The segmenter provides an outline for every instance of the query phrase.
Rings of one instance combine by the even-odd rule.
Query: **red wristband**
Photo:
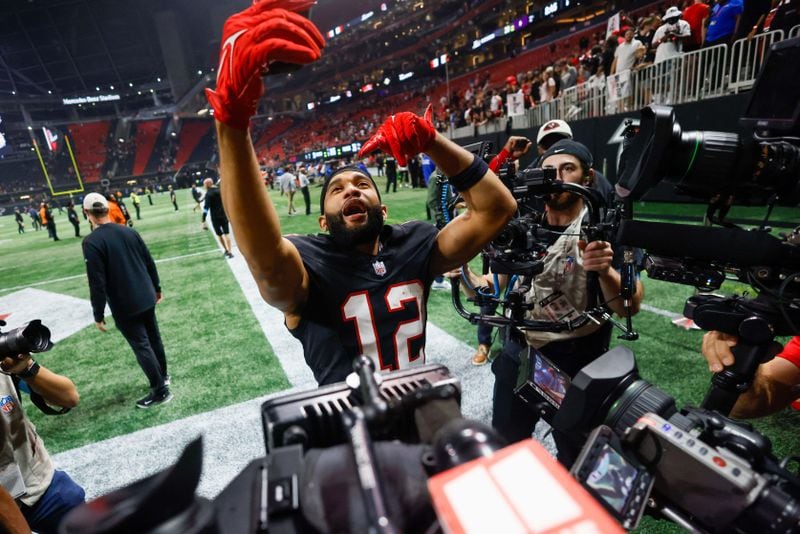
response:
[[[491,161],[489,164],[489,168],[496,173],[504,163],[509,159],[510,153],[506,148],[503,148]]]

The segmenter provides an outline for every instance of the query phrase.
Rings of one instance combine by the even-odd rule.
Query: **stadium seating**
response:
[[[165,121],[161,120],[150,120],[136,123],[136,130],[135,139],[136,149],[132,174],[137,175],[143,174],[146,170],[151,157],[154,153],[155,146]]]
[[[203,161],[211,159],[214,149],[213,144],[212,127],[213,123],[209,120],[196,120],[192,121],[185,121],[179,135],[178,146],[173,167],[176,170],[180,169],[185,163],[199,161]]]
[[[84,182],[90,183],[99,181],[101,172],[106,161],[107,153],[106,143],[110,124],[109,120],[90,123],[69,125],[68,129],[73,141],[73,149],[81,176]]]

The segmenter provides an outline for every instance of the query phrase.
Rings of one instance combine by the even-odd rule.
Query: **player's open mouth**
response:
[[[342,209],[342,214],[344,219],[349,222],[364,222],[367,217],[367,206],[361,199],[353,199],[346,202],[345,203]]]

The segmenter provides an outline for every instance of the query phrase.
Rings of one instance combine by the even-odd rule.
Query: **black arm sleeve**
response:
[[[84,243],[83,248],[90,291],[90,298],[95,322],[100,322],[103,320],[106,303],[106,271],[103,259],[99,251],[93,246]]]

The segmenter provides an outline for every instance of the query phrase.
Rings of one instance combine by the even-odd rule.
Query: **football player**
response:
[[[352,371],[352,358],[363,353],[373,358],[378,369],[395,370],[425,362],[426,303],[432,278],[469,260],[504,227],[517,209],[514,197],[482,160],[437,133],[430,119],[430,108],[423,118],[407,111],[392,115],[362,147],[359,157],[379,149],[394,156],[402,166],[408,158],[426,152],[466,200],[467,210],[440,231],[428,223],[414,221],[398,225],[385,225],[387,209],[372,178],[357,167],[341,167],[325,179],[321,192],[319,225],[324,235],[282,237],[277,212],[263,185],[248,126],[264,90],[262,74],[277,65],[310,63],[319,58],[325,42],[316,27],[301,15],[313,3],[306,0],[262,1],[228,19],[223,29],[223,40],[216,89],[206,91],[217,123],[223,200],[240,247],[265,301],[284,312],[286,326],[303,344],[306,360],[320,385],[341,381]]]

